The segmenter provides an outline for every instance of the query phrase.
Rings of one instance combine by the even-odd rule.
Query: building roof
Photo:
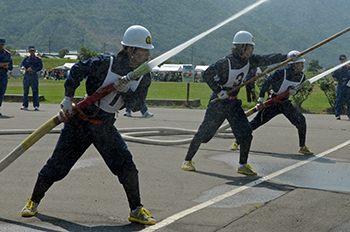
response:
[[[159,72],[182,72],[183,70],[183,66],[194,66],[191,64],[163,64],[161,67],[160,65]]]

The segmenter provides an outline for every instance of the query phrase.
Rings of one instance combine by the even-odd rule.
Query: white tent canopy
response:
[[[72,68],[72,66],[76,63],[65,63],[63,66],[70,68]]]
[[[183,66],[192,66],[192,64],[165,64],[161,66],[158,71],[161,72],[182,72],[183,70]]]
[[[209,66],[210,65],[198,65],[195,67],[195,71],[197,72],[201,72],[206,70]]]
[[[158,72],[160,68],[158,67],[160,66],[155,66],[157,67],[152,68],[152,72]]]

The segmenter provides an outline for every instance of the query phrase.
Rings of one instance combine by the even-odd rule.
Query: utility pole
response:
[[[191,49],[191,64],[193,64],[193,57],[194,51],[194,47],[192,44]]]
[[[49,56],[51,53],[51,44],[52,42],[51,37],[49,37]]]

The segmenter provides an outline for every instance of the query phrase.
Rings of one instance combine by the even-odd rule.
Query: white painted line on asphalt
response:
[[[287,167],[256,180],[238,188],[216,197],[208,201],[202,203],[190,208],[166,218],[152,226],[150,226],[142,230],[142,232],[148,232],[155,231],[168,225],[192,213],[196,212],[220,201],[224,199],[232,196],[247,189],[255,186],[282,174],[306,164],[324,156],[344,147],[350,144],[350,140],[336,146],[317,155],[313,156],[306,160],[297,163]]]

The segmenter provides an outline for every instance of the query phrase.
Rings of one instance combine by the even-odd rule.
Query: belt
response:
[[[237,95],[235,96],[229,96],[226,98],[230,100],[234,100],[238,99],[238,96]]]
[[[92,119],[88,117],[86,117],[82,115],[79,113],[78,112],[78,116],[83,120],[94,124],[103,124],[107,122],[106,120],[102,120],[104,121],[100,120]]]

